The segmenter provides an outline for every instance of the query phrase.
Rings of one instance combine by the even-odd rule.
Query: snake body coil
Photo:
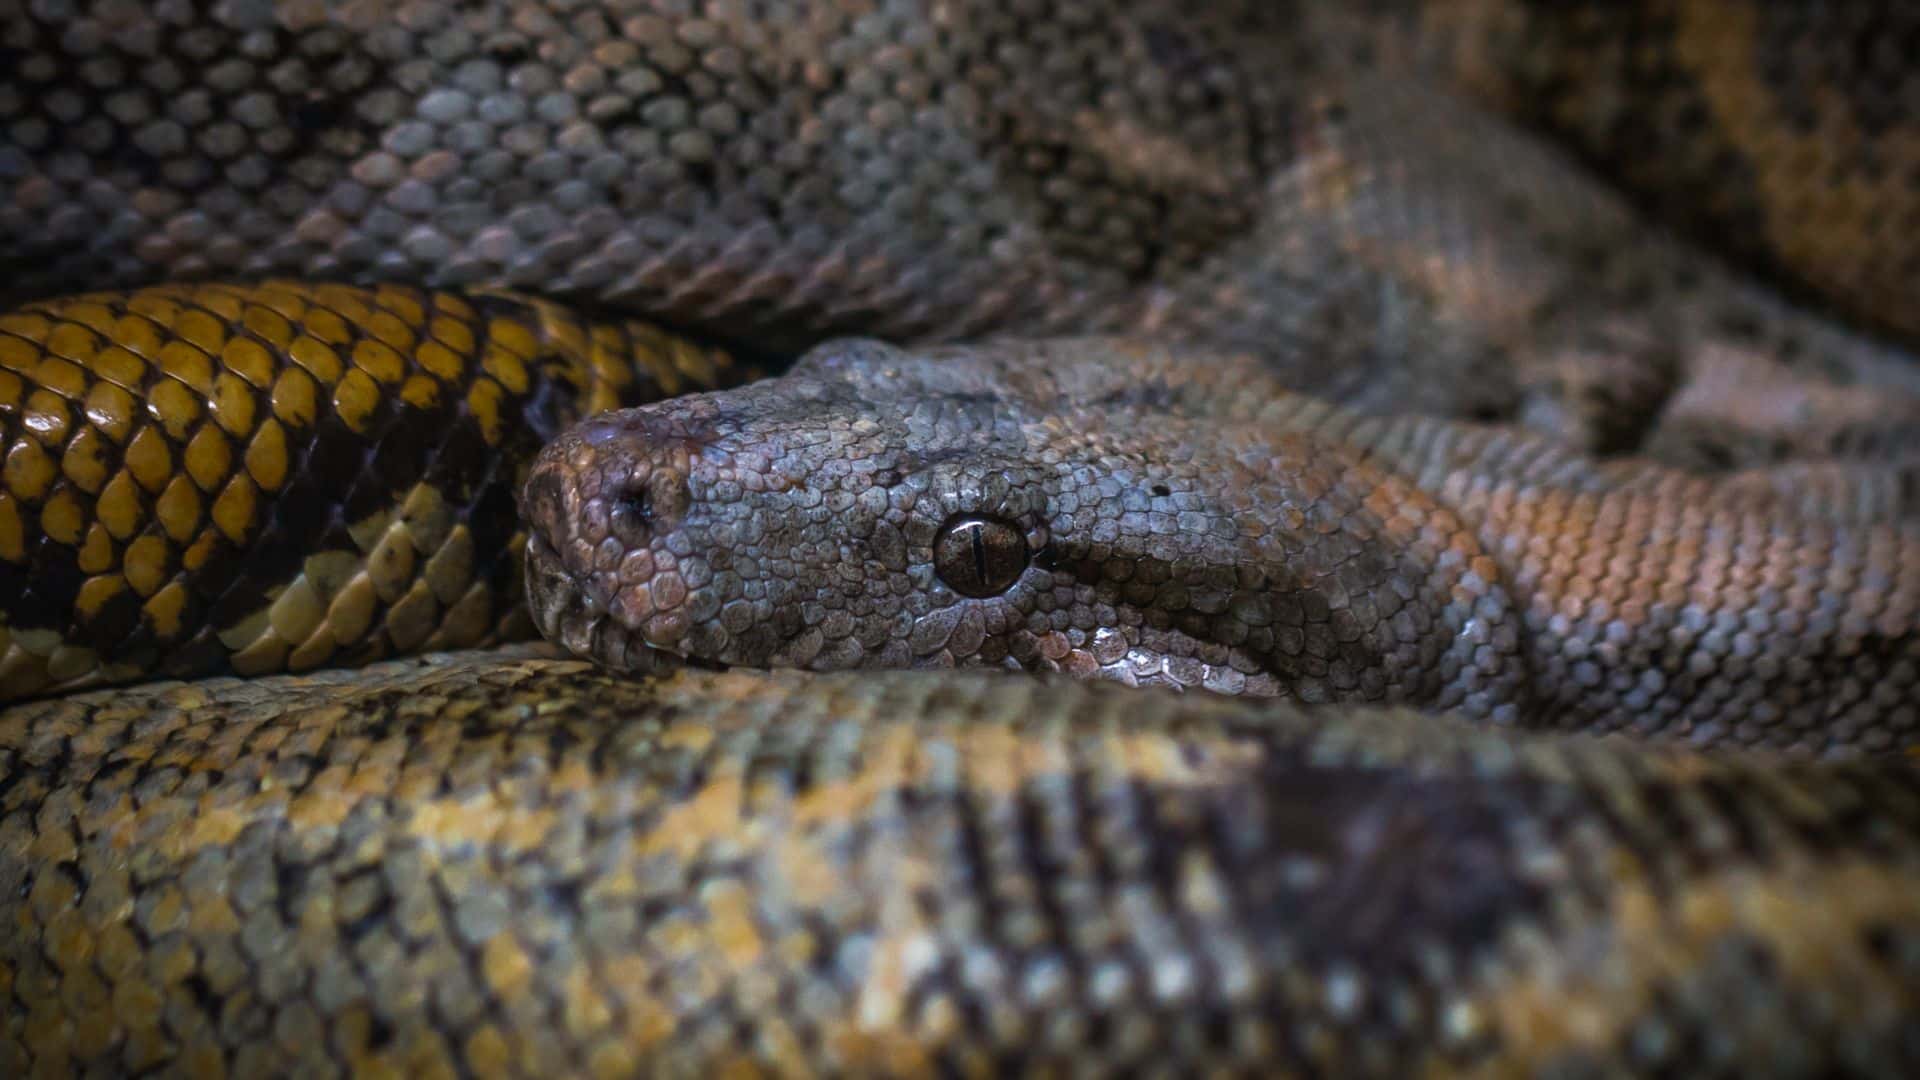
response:
[[[726,378],[728,359],[629,320],[593,325],[549,304],[511,296],[273,284],[261,286],[173,286],[31,304],[0,317],[0,479],[0,699],[147,677],[302,670],[430,649],[469,647],[531,632],[521,609],[515,493],[526,464],[542,442],[578,417]]]
[[[648,671],[660,655],[733,665],[818,668],[997,666],[1309,701],[1397,701],[1507,724],[1684,738],[1700,745],[1757,745],[1827,754],[1920,746],[1920,529],[1903,498],[1867,499],[1894,479],[1879,462],[1701,476],[1638,461],[1599,464],[1522,432],[1415,417],[1367,418],[1294,393],[1249,359],[1088,339],[910,351],[859,341],[823,345],[780,379],[595,417],[554,441],[535,463],[525,496],[534,618],[549,637],[609,665]]]
[[[957,673],[683,673],[636,683],[572,663],[482,652],[308,676],[156,687],[18,706],[0,719],[0,912],[10,929],[0,967],[12,999],[0,1063],[8,1072],[286,1073],[931,1075],[1045,1070],[1366,1073],[1899,1073],[1920,1057],[1920,801],[1904,761],[1821,763],[1649,751],[1615,743],[1474,731],[1448,719]]]

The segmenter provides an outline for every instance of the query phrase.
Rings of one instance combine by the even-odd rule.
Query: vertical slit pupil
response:
[[[950,520],[937,537],[934,551],[935,571],[949,587],[964,595],[978,597],[992,596],[1005,591],[1019,579],[1031,556],[1021,529],[1005,519],[968,515]]]

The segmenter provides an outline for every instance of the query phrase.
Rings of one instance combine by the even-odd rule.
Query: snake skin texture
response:
[[[257,286],[163,286],[25,305],[0,319],[0,700],[149,677],[285,671],[532,636],[523,605],[515,492],[535,451],[568,423],[590,414],[728,380],[731,360],[630,320],[591,323],[546,302],[501,293],[466,295],[410,289],[268,284]]]
[[[1279,1066],[1325,1074],[1902,1074],[1920,1060],[1920,796],[1902,762],[1817,763],[1641,750],[1613,740],[1517,737],[1390,711],[1288,705],[966,673],[686,673],[638,684],[566,662],[478,653],[342,673],[152,688],[19,706],[0,719],[0,917],[0,980],[17,1002],[0,1049],[7,1075],[172,1071],[237,1075],[918,1075],[1017,1073],[1271,1075]]]
[[[1136,683],[1327,701],[1402,701],[1511,724],[1635,732],[1816,751],[1920,748],[1920,523],[1901,506],[1839,522],[1777,492],[1764,475],[1705,479],[1638,462],[1596,467],[1529,436],[1420,418],[1361,418],[1283,389],[1255,362],[1095,340],[909,352],[867,341],[820,347],[783,378],[596,417],[556,440],[537,460],[522,504],[532,532],[528,571],[535,618],[548,637],[619,668],[652,670],[659,652],[729,665],[841,668],[982,665],[1094,675]],[[1854,481],[1844,470],[1825,478],[1843,496]]]
[[[1750,94],[1757,7],[1694,5],[1687,35],[1635,15],[1626,47],[1581,37],[1595,5],[974,0],[0,1],[0,699],[0,762],[0,1075],[1375,1074],[1912,1074],[1920,1070],[1920,798],[1913,759],[1920,370],[1908,348],[1802,310],[1807,296],[1897,335],[1902,294],[1897,135],[1826,166],[1807,155],[1858,144],[1823,94],[1811,129],[1774,124],[1806,65]],[[579,425],[522,488],[537,443],[588,412],[731,382],[852,333],[900,342],[829,344],[783,381]],[[511,636],[526,543],[538,618],[571,646],[650,674],[630,680],[532,645],[333,667]],[[739,663],[1022,666],[1238,693],[1240,697],[980,672],[707,670]],[[1711,228],[1647,191],[1725,154],[1740,149]],[[1715,748],[1643,747],[1519,727],[1650,733]],[[253,676],[74,693],[83,684],[214,671]],[[1580,134],[1618,104],[1652,135]],[[1568,154],[1498,116],[1488,104],[1574,139]],[[509,503],[520,489],[541,535],[524,542]],[[1727,133],[1687,136],[1697,102]],[[1703,60],[1715,19],[1741,32]]]
[[[1920,49],[1920,12],[1898,0],[1787,4],[1750,0],[1614,2],[1479,1],[1422,5],[1411,38],[1480,99],[1556,137],[1633,194],[1635,201],[1688,233],[1851,320],[1920,342],[1920,244],[1920,74],[1910,60]]]
[[[845,0],[456,4],[439,0],[289,4],[18,0],[0,27],[0,283],[18,295],[269,274],[449,287],[495,284],[608,303],[695,333],[788,352],[843,332],[910,340],[1100,332],[1254,352],[1285,368],[1290,385],[1362,408],[1524,421],[1599,450],[1638,448],[1686,464],[1744,464],[1836,449],[1827,422],[1909,433],[1920,419],[1920,381],[1906,357],[1803,316],[1642,224],[1624,202],[1563,159],[1478,110],[1344,45],[1339,6],[1120,0],[1049,7],[1018,0]],[[1714,386],[1761,386],[1759,408],[1733,409]]]

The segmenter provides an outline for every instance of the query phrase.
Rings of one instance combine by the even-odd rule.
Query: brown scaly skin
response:
[[[587,415],[741,377],[726,357],[629,320],[594,322],[545,302],[511,295],[271,283],[254,286],[167,286],[28,304],[0,316],[0,701],[142,678],[296,671],[532,635],[522,599],[515,494],[534,452],[565,425]]]
[[[1407,702],[1500,722],[1833,752],[1920,747],[1920,523],[1908,507],[1848,498],[1885,477],[1875,469],[1703,478],[1640,462],[1596,465],[1528,435],[1417,418],[1364,418],[1285,391],[1257,362],[1095,339],[909,352],[862,340],[820,347],[783,378],[596,417],[558,439],[536,461],[525,495],[534,617],[548,637],[614,666],[650,670],[657,650],[714,664],[816,668],[1002,666],[1305,700]],[[1821,510],[1828,502],[1854,506],[1850,521]]]
[[[788,351],[846,332],[916,340],[1100,332],[1256,352],[1285,369],[1292,386],[1369,410],[1519,419],[1600,451],[1643,447],[1673,461],[1722,467],[1835,450],[1855,427],[1894,433],[1920,426],[1920,383],[1903,357],[1805,318],[1660,235],[1561,157],[1336,33],[1344,6],[1127,0],[1059,5],[980,0],[600,2],[141,5],[85,0],[65,11],[28,3],[0,22],[0,279],[8,293],[37,295],[183,279],[287,275],[456,287],[490,283],[600,301],[698,333]],[[1681,393],[1699,380],[1786,385],[1788,408],[1760,413]]]
[[[1920,201],[1913,171],[1920,162],[1920,73],[1909,60],[1920,48],[1920,15],[1901,0],[1865,0],[1836,4],[1782,4],[1756,0],[1676,3],[1671,0],[1475,0],[1407,5],[1420,9],[1405,28],[1414,48],[1484,101],[1569,145],[1661,218],[1682,227],[1691,237],[1779,280],[1858,324],[1880,327],[1910,342],[1920,340],[1920,248],[1915,241]]]
[[[363,672],[163,686],[18,706],[0,718],[0,979],[11,1005],[0,1025],[0,1072],[15,1074],[373,1075],[884,1074],[1032,1071],[1521,1075],[1907,1073],[1920,1065],[1920,803],[1909,766],[1890,761],[1823,764],[1639,749],[1620,742],[1504,735],[1389,710],[1287,705],[960,672],[832,675],[690,672],[634,683],[569,662],[480,653],[380,665]]]

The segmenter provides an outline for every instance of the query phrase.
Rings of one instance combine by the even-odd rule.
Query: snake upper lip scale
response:
[[[546,539],[535,534],[527,542],[527,588],[530,612],[536,627],[545,638],[618,671],[642,673],[682,666],[724,671],[729,665],[690,656],[647,639],[644,632],[627,627],[608,614],[605,601],[596,598],[592,584],[575,587],[565,582],[566,571],[558,554]]]

